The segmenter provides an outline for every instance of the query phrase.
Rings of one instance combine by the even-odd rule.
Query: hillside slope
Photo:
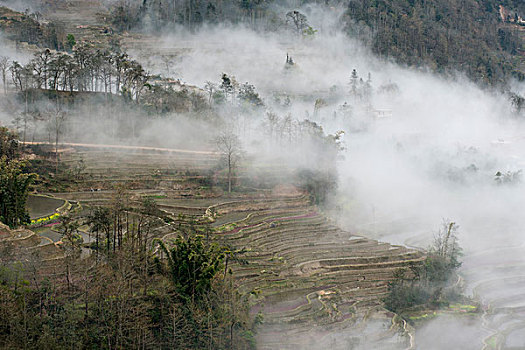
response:
[[[441,73],[463,72],[475,82],[491,85],[504,85],[513,78],[521,81],[525,79],[525,24],[515,22],[515,17],[523,19],[525,12],[523,1],[511,0],[502,1],[492,0],[437,0],[352,0],[346,4],[337,0],[326,3],[331,7],[343,7],[345,11],[341,24],[350,36],[359,38],[379,56],[410,66],[423,67]],[[162,31],[184,27],[193,30],[207,23],[241,23],[257,30],[279,30],[287,28],[287,11],[297,7],[296,3],[276,0],[264,1],[221,2],[214,0],[195,3],[189,2],[177,7],[175,2],[147,1],[118,1],[107,6],[101,1],[85,2],[74,1],[56,3],[53,8],[47,7],[41,10],[45,18],[53,21],[36,29],[26,27],[38,27],[37,16],[27,16],[3,9],[0,21],[7,22],[0,26],[8,35],[16,40],[32,42],[53,48],[60,48],[69,32],[76,37],[96,41],[108,39],[109,24],[117,31]],[[311,15],[308,7],[311,0],[299,8],[307,17]]]
[[[356,35],[371,47],[375,53],[383,57],[392,58],[399,63],[415,66],[427,66],[438,72],[446,72],[457,71],[464,72],[473,80],[494,85],[504,83],[511,77],[521,80],[525,78],[523,67],[525,56],[524,36],[519,25],[502,20],[500,13],[501,2],[492,0],[477,1],[473,0],[458,1],[454,0],[429,1],[425,0],[354,0],[349,3],[344,21],[350,34]],[[506,7],[511,12],[519,11],[518,2],[507,1]]]

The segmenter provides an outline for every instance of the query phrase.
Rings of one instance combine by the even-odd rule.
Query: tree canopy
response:
[[[30,218],[26,208],[26,203],[31,184],[35,177],[35,174],[29,174],[24,172],[23,167],[24,163],[19,160],[19,151],[18,140],[15,134],[11,132],[5,127],[0,127],[0,221],[11,227],[16,227],[30,222]]]

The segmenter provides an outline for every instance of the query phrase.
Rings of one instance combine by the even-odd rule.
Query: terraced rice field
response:
[[[102,23],[106,23],[107,10],[104,6],[104,2],[97,0],[56,0],[50,2],[52,6],[48,6],[43,14],[46,19],[54,21],[64,28],[64,32],[68,34],[73,34],[76,40],[90,40],[94,42],[105,40],[106,30],[106,26]]]
[[[525,345],[525,276],[524,272],[525,262],[523,253],[525,249],[522,243],[514,245],[502,245],[479,250],[467,257],[463,269],[463,273],[468,283],[469,289],[472,293],[483,300],[485,304],[485,310],[482,320],[482,328],[485,332],[482,340],[484,349],[522,349]]]
[[[57,198],[78,201],[84,206],[103,204],[112,198],[112,185],[125,183],[131,186],[132,200],[146,195],[158,202],[160,209],[175,220],[192,221],[198,223],[211,222],[215,239],[236,249],[245,249],[245,252],[229,263],[241,292],[249,299],[253,314],[262,313],[264,321],[257,335],[259,349],[307,349],[326,345],[333,349],[362,348],[388,349],[407,348],[410,344],[410,338],[399,322],[393,322],[393,316],[382,308],[382,298],[386,295],[388,282],[397,268],[420,262],[423,258],[422,252],[402,246],[395,246],[342,230],[324,216],[316,206],[311,205],[307,194],[297,191],[288,193],[262,188],[225,196],[221,190],[202,187],[196,179],[217,163],[217,157],[206,153],[189,157],[182,153],[145,151],[135,152],[118,152],[106,149],[80,148],[63,155],[63,161],[72,163],[82,159],[86,165],[85,175],[79,183],[80,191],[54,194]],[[176,225],[165,224],[156,228],[155,236],[169,239],[177,234]]]
[[[305,348],[317,346],[328,341],[332,348],[345,348],[356,325],[366,320],[367,313],[381,309],[381,299],[387,294],[387,283],[395,269],[421,260],[422,256],[418,251],[383,243],[343,231],[328,222],[325,217],[308,207],[300,209],[294,208],[280,212],[278,217],[267,219],[262,216],[253,221],[259,223],[251,227],[226,233],[226,241],[238,247],[246,247],[250,251],[243,256],[249,263],[235,265],[234,270],[243,291],[256,291],[253,312],[262,312],[265,316],[265,326],[258,336],[265,348]],[[331,338],[335,330],[342,333],[348,331],[347,336]],[[384,328],[367,325],[368,329],[377,328],[375,332],[383,332]],[[391,321],[383,317],[381,322],[392,327]],[[398,336],[395,332],[387,334],[389,340]],[[405,338],[398,346],[406,343]],[[318,338],[319,333],[327,333]],[[270,216],[273,211],[266,211]]]
[[[467,222],[467,226],[471,228],[472,232],[464,232],[459,241],[466,247],[462,266],[459,272],[464,280],[465,294],[481,301],[483,308],[481,317],[476,319],[441,316],[424,326],[415,333],[418,348],[427,349],[442,349],[452,344],[462,349],[523,349],[525,345],[525,260],[525,247],[521,238],[522,226],[500,220],[482,220],[478,219],[473,222]],[[432,239],[432,232],[424,231],[425,224],[416,218],[400,217],[396,220],[378,218],[371,221],[355,222],[354,226],[374,238],[397,242],[408,245],[428,246]],[[386,226],[392,228],[390,232],[385,231]],[[461,328],[461,336],[456,332]]]
[[[56,209],[62,206],[66,202],[63,200],[50,197],[40,196],[29,196],[26,205],[31,219],[34,219],[51,215],[55,213]]]

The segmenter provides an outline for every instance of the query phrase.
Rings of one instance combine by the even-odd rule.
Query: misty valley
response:
[[[520,0],[421,0],[347,1],[229,0],[0,0],[0,349],[525,349],[525,178],[525,4]]]

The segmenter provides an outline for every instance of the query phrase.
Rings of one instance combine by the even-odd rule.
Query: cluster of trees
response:
[[[0,348],[37,349],[89,348],[94,349],[143,349],[147,348],[172,349],[253,349],[253,324],[248,315],[245,299],[235,291],[229,274],[224,275],[224,248],[212,243],[206,243],[201,237],[191,235],[186,238],[179,237],[173,242],[148,247],[147,251],[141,251],[125,240],[118,251],[109,255],[103,254],[79,260],[78,255],[70,254],[64,262],[57,261],[49,271],[42,271],[38,257],[26,257],[25,263],[13,261],[8,254],[1,255],[0,276]]]
[[[223,1],[211,0],[184,0],[162,1],[158,0],[140,1],[119,0],[113,7],[111,15],[112,24],[118,30],[122,31],[135,29],[162,30],[182,25],[189,29],[193,29],[205,23],[242,23],[253,28],[261,28],[265,30],[274,30],[278,28],[287,28],[300,36],[313,36],[317,31],[311,27],[306,16],[302,13],[296,10],[289,11],[285,14],[277,13],[272,0],[245,0],[239,1],[227,0]]]
[[[24,65],[16,61],[10,62],[5,58],[0,59],[5,63],[1,65],[4,91],[8,82],[6,71],[10,72],[12,84],[22,92],[32,89],[47,89],[57,91],[62,91],[120,93],[134,100],[138,103],[142,92],[147,85],[149,76],[144,70],[140,63],[132,59],[125,53],[108,49],[98,49],[84,42],[75,46],[72,54],[52,51],[48,49],[35,53],[34,58]]]
[[[494,177],[494,181],[499,185],[507,184],[507,185],[519,183],[522,181],[522,169],[515,171],[509,171],[511,170],[504,172],[498,171],[495,175]]]
[[[117,47],[97,48],[88,43],[78,43],[71,53],[53,51],[46,49],[37,52],[27,64],[11,61],[8,57],[0,56],[0,75],[3,85],[4,94],[14,87],[18,92],[17,96],[22,103],[11,105],[22,107],[12,110],[13,122],[23,141],[46,138],[57,145],[62,134],[67,133],[71,135],[78,131],[85,133],[84,125],[92,127],[107,125],[99,130],[114,138],[126,135],[135,137],[149,115],[160,115],[173,112],[182,113],[195,112],[205,116],[210,107],[203,92],[197,89],[190,89],[175,82],[156,76],[150,76],[139,63],[131,58]],[[82,111],[89,108],[87,116]],[[77,114],[83,118],[72,118]],[[88,121],[86,117],[90,119],[103,119]]]
[[[337,186],[337,177],[336,162],[341,150],[344,149],[343,141],[344,131],[339,131],[333,134],[326,134],[321,125],[308,119],[300,120],[293,119],[290,113],[281,117],[273,112],[267,112],[263,127],[268,138],[270,148],[277,146],[286,148],[286,151],[297,156],[293,158],[298,168],[295,174],[295,183],[310,194],[313,204],[325,204],[329,197],[334,194]]]
[[[326,159],[326,164],[320,164],[321,166],[333,164],[338,151],[343,149],[342,143],[343,131],[339,131],[334,134],[326,135],[321,125],[308,119],[300,121],[293,118],[291,113],[281,116],[272,111],[268,111],[263,122],[263,127],[268,138],[268,142],[273,145],[280,145],[295,146],[299,148],[309,146],[325,155],[321,157]],[[331,155],[326,158],[327,153]],[[310,154],[311,157],[315,156]]]
[[[372,95],[372,82],[371,75],[369,72],[366,81],[361,77],[359,76],[356,69],[353,69],[350,78],[349,83],[350,91],[350,96],[356,100],[364,102],[368,104]]]
[[[502,1],[488,0],[478,1],[472,0],[457,2],[449,0],[430,1],[426,0],[405,0],[373,1],[358,0],[349,2],[346,17],[348,32],[358,36],[370,46],[379,56],[395,58],[398,62],[414,66],[425,65],[436,71],[444,72],[456,70],[465,71],[473,80],[491,84],[499,84],[513,76],[519,79],[525,78],[520,68],[519,49],[524,45],[517,28],[501,25],[499,14],[499,6]]]
[[[437,307],[458,299],[461,295],[451,279],[455,275],[455,271],[461,266],[460,258],[462,251],[458,243],[457,231],[459,226],[455,222],[444,221],[440,230],[436,236],[433,244],[428,250],[427,256],[422,264],[414,265],[407,269],[400,269],[395,272],[393,281],[389,283],[389,294],[384,300],[386,308],[400,314],[418,307]]]
[[[6,245],[0,246],[0,348],[46,349],[81,348],[112,349],[176,348],[185,349],[254,349],[254,330],[260,319],[254,320],[248,314],[247,295],[241,296],[236,290],[231,272],[226,265],[231,252],[227,247],[219,245],[203,235],[209,228],[182,221],[178,226],[179,236],[174,240],[162,241],[156,238],[159,234],[155,230],[163,226],[167,220],[151,198],[133,200],[124,187],[118,187],[108,205],[93,207],[87,217],[79,213],[63,217],[57,229],[61,234],[64,259],[54,259],[51,265],[42,261],[38,255]],[[79,228],[89,224],[93,242],[84,243]],[[94,253],[84,256],[80,253],[88,246]]]
[[[26,203],[31,184],[35,178],[35,174],[29,174],[24,171],[24,162],[20,160],[20,150],[17,136],[4,127],[0,127],[0,222],[12,227],[16,227],[26,224],[30,222],[30,218],[26,208]]]
[[[94,208],[90,215],[86,218],[91,230],[95,237],[95,240],[91,246],[97,255],[102,251],[106,254],[114,254],[116,251],[121,250],[126,241],[131,248],[143,252],[147,250],[147,246],[150,242],[153,228],[158,225],[163,216],[153,200],[147,197],[142,199],[138,205],[132,203],[129,192],[123,187],[117,187],[111,202],[108,206]]]
[[[295,183],[311,194],[312,202],[319,204],[324,204],[330,195],[334,194],[336,187],[337,179],[336,162],[340,151],[344,149],[343,142],[344,131],[339,131],[333,134],[326,134],[321,125],[307,119],[300,121],[293,119],[290,113],[282,118],[272,112],[267,112],[267,117],[262,126],[266,133],[269,148],[278,147],[284,156],[293,157],[298,170],[295,175]],[[230,194],[235,184],[237,170],[239,161],[243,159],[244,151],[240,139],[231,128],[222,132],[215,140],[217,150],[221,157],[221,164],[227,172],[227,189]]]
[[[114,27],[119,30],[127,30],[139,28],[162,30],[179,25],[183,25],[191,29],[205,23],[231,22],[236,23],[240,22],[255,26],[262,22],[266,23],[275,19],[270,8],[272,1],[248,0],[237,1],[229,0],[222,1],[210,0],[177,0],[167,1],[153,0],[145,1],[139,0],[129,1],[119,0],[113,7],[111,19]]]
[[[233,105],[237,104],[238,106],[245,107],[263,107],[265,104],[253,85],[247,82],[241,84],[237,82],[234,76],[223,73],[219,84],[207,81],[204,88],[208,95],[208,99],[209,103],[222,104],[229,102]]]
[[[266,112],[266,117],[263,123],[264,129],[269,141],[273,143],[280,144],[286,143],[291,143],[297,138],[296,132],[298,129],[298,125],[297,121],[292,118],[292,114],[290,112],[282,117],[275,113],[270,111]]]

